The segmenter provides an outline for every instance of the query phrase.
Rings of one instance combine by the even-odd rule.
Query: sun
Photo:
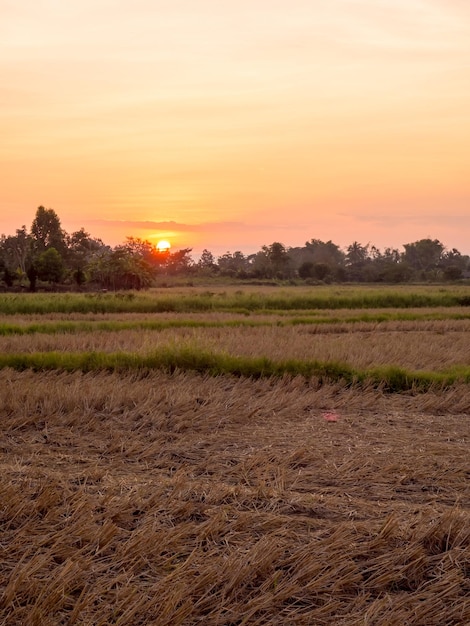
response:
[[[161,240],[157,242],[156,247],[157,251],[162,253],[170,251],[171,245],[167,240]]]

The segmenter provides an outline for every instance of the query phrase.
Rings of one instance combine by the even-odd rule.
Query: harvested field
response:
[[[429,320],[470,320],[470,312],[467,307],[450,307],[391,308],[369,308],[365,310],[348,308],[338,309],[314,309],[263,311],[246,311],[242,312],[220,311],[201,312],[188,311],[184,313],[164,312],[152,314],[125,311],[120,313],[106,312],[95,313],[91,312],[84,313],[76,312],[65,313],[52,310],[47,313],[0,314],[0,327],[5,325],[24,326],[36,323],[45,325],[52,322],[92,322],[147,323],[156,321],[163,323],[177,321],[183,319],[189,322],[219,323],[238,322],[242,324],[250,322],[286,324],[286,318],[292,319],[292,323],[298,323],[298,318],[307,318],[316,323],[324,321],[326,323],[364,321],[380,322],[389,321],[415,321],[419,322]]]
[[[44,321],[38,327],[26,316],[15,316],[15,326],[0,323],[0,354],[27,354],[56,352],[65,354],[94,352],[103,353],[124,353],[145,357],[162,350],[186,350],[195,354],[209,353],[251,358],[262,357],[276,362],[288,359],[344,364],[358,370],[394,366],[417,372],[445,372],[455,368],[468,369],[470,349],[470,319],[440,319],[388,320],[380,322],[350,321],[328,323],[324,318],[321,324],[313,317],[309,324],[305,319],[302,324],[295,318],[265,317],[247,320],[230,315],[224,320],[219,312],[195,319],[187,314],[174,314],[150,319],[130,319],[119,322],[113,314],[110,318],[102,316],[100,322],[69,321],[61,326],[58,322]],[[424,315],[431,316],[433,310],[427,310]],[[23,332],[29,327],[32,332]]]
[[[385,395],[373,390],[358,392],[340,385],[317,388],[301,379],[278,381],[156,373],[143,378],[113,374],[40,374],[0,371],[2,395],[1,477],[2,529],[1,624],[370,624],[461,625],[470,623],[470,505],[469,426],[470,392],[468,386],[413,396]],[[337,422],[324,420],[324,412],[336,412]]]
[[[17,303],[27,312],[13,314],[14,297],[2,303],[9,314],[0,316],[1,519],[0,624],[7,626],[203,625],[464,626],[470,624],[470,315],[464,306],[411,307],[412,291],[399,290],[405,308],[343,308],[236,312],[239,302],[258,297],[255,291],[201,293],[193,289],[172,296],[171,305],[183,312],[143,313],[138,307],[151,307],[155,295],[87,297],[21,296]],[[90,300],[121,307],[120,311],[64,312]],[[259,291],[269,302],[294,301],[294,292],[276,294],[272,289]],[[376,298],[374,289],[344,290],[357,303]],[[198,312],[200,301],[230,304],[233,310]],[[440,291],[422,288],[419,296],[440,302]],[[295,289],[295,301],[311,301],[312,293]],[[330,288],[318,293],[341,300],[345,293]],[[441,296],[450,303],[455,294],[447,288]],[[416,377],[392,367],[417,370]]]
[[[194,327],[182,317],[179,322],[181,326],[156,330],[136,329],[100,330],[99,326],[91,329],[69,333],[6,334],[0,337],[0,351],[5,353],[66,352],[81,352],[92,351],[109,353],[124,352],[140,355],[148,355],[159,349],[170,347],[188,348],[198,352],[226,353],[234,356],[263,357],[274,360],[287,359],[313,360],[344,363],[361,369],[389,365],[416,370],[443,371],[453,366],[467,366],[470,352],[470,320],[450,320],[405,322],[322,324],[307,324],[285,325],[269,324],[261,326],[238,326]]]

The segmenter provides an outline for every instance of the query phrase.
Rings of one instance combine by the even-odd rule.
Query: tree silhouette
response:
[[[64,255],[67,249],[66,240],[66,233],[62,230],[59,217],[53,209],[46,209],[42,206],[39,206],[31,227],[31,234],[36,253],[40,253],[52,247],[56,249],[59,254]]]
[[[54,247],[50,247],[39,255],[36,262],[36,268],[38,276],[41,280],[47,281],[53,283],[59,283],[64,275],[65,267],[63,259],[59,252]]]

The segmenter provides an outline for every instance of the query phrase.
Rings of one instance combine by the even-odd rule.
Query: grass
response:
[[[127,330],[137,330],[160,331],[177,328],[211,328],[256,327],[277,326],[281,327],[301,325],[312,325],[316,326],[354,324],[383,324],[389,322],[417,322],[455,320],[470,320],[470,313],[450,311],[432,311],[419,312],[415,310],[411,312],[402,312],[358,313],[346,316],[336,317],[330,312],[330,316],[322,317],[317,314],[308,317],[297,315],[289,318],[274,316],[262,319],[239,317],[235,319],[216,320],[208,319],[207,314],[203,320],[199,320],[177,317],[170,319],[152,319],[123,321],[115,320],[105,321],[96,319],[87,321],[81,320],[53,321],[16,324],[9,322],[0,322],[0,336],[17,335],[48,334],[74,334],[86,332],[100,331],[114,333]]]
[[[314,379],[321,384],[341,381],[347,384],[373,386],[392,392],[425,391],[432,387],[448,387],[458,383],[470,383],[470,366],[461,366],[438,372],[412,371],[394,366],[380,367],[361,370],[345,363],[298,360],[292,359],[281,361],[274,361],[266,357],[243,357],[220,353],[202,351],[193,347],[168,346],[149,354],[142,355],[126,352],[109,353],[92,351],[77,353],[64,353],[54,352],[22,354],[0,354],[0,368],[9,368],[20,370],[31,369],[35,371],[54,370],[91,372],[108,371],[136,371],[161,370],[172,372],[179,370],[206,373],[212,376],[227,375],[255,378],[281,377],[288,375],[293,377],[301,376],[308,380]]]
[[[67,294],[4,294],[0,300],[0,314],[48,314],[56,312],[63,313],[123,313],[127,312],[142,313],[232,311],[237,312],[307,310],[318,309],[344,309],[443,307],[470,306],[470,288],[463,286],[456,288],[430,287],[351,287],[341,287],[272,289],[211,291],[198,289],[186,289],[171,293],[160,290],[143,293]]]

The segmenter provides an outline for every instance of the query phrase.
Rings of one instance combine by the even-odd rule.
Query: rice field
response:
[[[470,303],[470,285],[448,286],[416,286],[400,285],[392,287],[360,286],[332,286],[279,288],[244,284],[243,288],[233,287],[212,287],[208,289],[194,287],[155,289],[142,293],[133,292],[44,294],[40,293],[3,294],[0,300],[0,314],[14,315],[18,314],[81,313],[127,313],[204,312],[225,311],[248,313],[258,311],[280,311],[338,309],[402,308],[425,307],[468,307]]]
[[[417,294],[436,302],[436,306],[409,306],[410,290],[402,306],[353,307],[360,298],[379,299],[373,288],[337,293],[338,301],[349,297],[349,307],[244,309],[229,287],[221,299],[232,302],[231,308],[202,311],[187,306],[188,290],[171,295],[186,301],[179,311],[146,312],[135,309],[141,295],[115,298],[125,305],[122,311],[64,311],[62,294],[41,296],[41,312],[24,300],[16,314],[0,301],[1,528],[0,623],[7,625],[224,625],[458,626],[470,624],[470,326],[469,307],[438,303],[442,292],[428,288]],[[298,298],[297,288],[282,292],[282,299]],[[147,305],[160,294],[142,295]],[[270,301],[280,300],[280,293],[269,292]],[[195,302],[200,294],[192,288],[191,297]],[[400,384],[391,385],[391,371]],[[314,297],[305,290],[305,303]]]
[[[266,357],[275,361],[285,358],[290,359],[329,361],[345,363],[364,369],[377,366],[392,365],[417,370],[441,370],[466,363],[470,352],[470,319],[463,321],[438,321],[419,324],[393,323],[356,325],[351,329],[352,324],[329,326],[325,324],[319,326],[315,323],[281,327],[270,325],[254,327],[246,326],[187,327],[169,328],[156,331],[142,329],[115,331],[88,330],[69,333],[64,332],[55,334],[39,333],[32,338],[31,334],[0,336],[0,351],[4,353],[67,352],[87,352],[92,351],[108,353],[121,352],[143,355],[149,355],[161,349],[170,347],[191,349],[196,352],[209,352],[251,357]]]

